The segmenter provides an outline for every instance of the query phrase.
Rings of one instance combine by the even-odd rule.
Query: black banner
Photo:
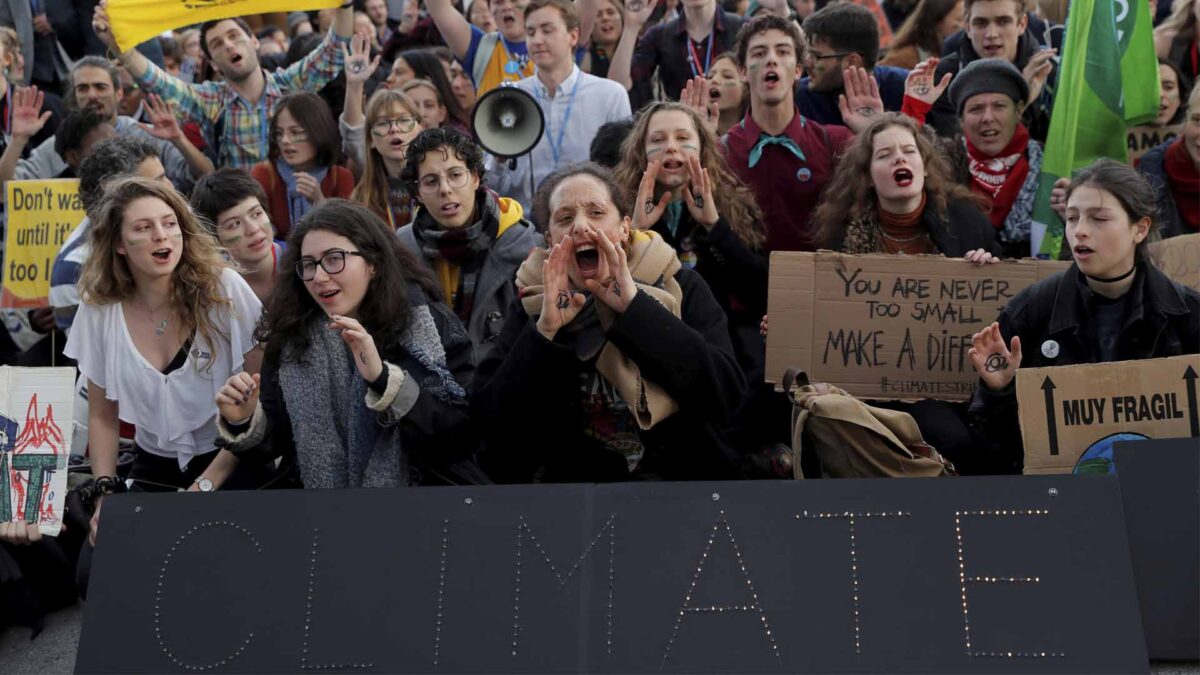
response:
[[[1147,663],[1117,483],[1112,476],[547,486],[147,495],[120,495],[106,500],[76,669],[80,672],[708,672],[964,672],[1113,673],[1146,672]]]

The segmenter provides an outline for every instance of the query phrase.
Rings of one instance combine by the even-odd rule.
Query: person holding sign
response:
[[[654,231],[676,250],[682,266],[695,271],[704,279],[725,312],[738,361],[748,372],[763,367],[764,346],[758,328],[762,316],[766,313],[767,286],[767,260],[762,248],[765,238],[760,211],[749,189],[730,171],[721,154],[719,142],[693,109],[681,103],[657,102],[644,111],[631,131],[622,159],[613,174],[628,194],[636,194],[633,212],[634,228]]]
[[[1056,366],[1167,357],[1200,352],[1200,293],[1170,280],[1146,259],[1146,246],[1154,236],[1156,201],[1150,186],[1128,165],[1104,158],[1079,172],[1066,193],[1066,237],[1075,262],[1070,268],[1023,290],[1005,306],[997,321],[974,335],[968,355],[981,380],[971,405],[971,412],[979,417],[987,434],[1008,449],[1009,470],[1020,473],[1023,456],[1014,380],[1018,368]]]
[[[927,132],[922,131],[913,120],[899,113],[886,113],[849,144],[814,216],[822,247],[845,253],[934,254],[965,258],[979,264],[998,261],[1000,254],[995,233],[970,190],[954,181],[953,173]]]
[[[262,308],[245,282],[222,260],[215,242],[200,226],[184,199],[173,189],[140,177],[125,177],[109,183],[87,236],[92,253],[84,264],[80,285],[82,298],[65,351],[88,379],[88,445],[100,495],[123,488],[116,476],[119,420],[135,425],[135,459],[130,475],[137,489],[149,491],[177,490],[210,491],[224,486],[257,487],[267,477],[266,466],[240,465],[232,454],[215,449],[216,432],[214,395],[229,374],[246,369],[256,373],[261,357],[251,332]],[[94,545],[101,501],[97,502],[92,527]]]
[[[291,234],[283,262],[287,275],[280,275],[256,334],[266,344],[263,374],[243,372],[228,378],[215,399],[221,414],[220,430],[224,445],[238,455],[282,457],[285,474],[297,469],[304,488],[394,487],[421,484],[487,482],[474,463],[475,443],[467,415],[466,390],[473,370],[471,341],[457,318],[439,299],[440,289],[421,263],[403,248],[391,228],[363,205],[332,199],[304,216]]]
[[[1184,128],[1178,137],[1151,150],[1142,159],[1139,170],[1155,190],[1158,197],[1158,216],[1162,238],[1200,232],[1200,87],[1196,87],[1188,98]]]
[[[594,164],[584,164],[552,174],[540,187],[536,201],[547,248],[534,249],[516,275],[521,304],[512,310],[490,356],[479,366],[472,398],[472,418],[486,432],[485,469],[501,482],[597,482],[636,479],[702,480],[739,478],[738,459],[725,440],[724,428],[741,399],[747,383],[734,357],[724,313],[699,275],[681,266],[674,250],[655,233],[634,229],[629,199],[607,170]]]

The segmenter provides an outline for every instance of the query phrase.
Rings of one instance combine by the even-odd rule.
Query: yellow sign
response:
[[[168,30],[209,21],[255,14],[336,8],[343,4],[341,0],[304,0],[300,2],[293,0],[110,0],[107,5],[112,30],[120,49],[125,51]]]
[[[79,181],[75,179],[8,181],[6,190],[7,226],[2,275],[3,292],[0,296],[0,307],[30,308],[47,306],[52,264],[62,244],[83,219],[85,215],[78,192]]]

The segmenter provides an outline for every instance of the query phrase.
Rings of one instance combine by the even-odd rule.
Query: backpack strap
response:
[[[472,68],[472,75],[476,88],[480,86],[486,73],[487,68],[491,61],[492,56],[500,40],[500,36],[499,32],[493,32],[484,35],[481,39],[476,50],[474,62],[471,64]]]

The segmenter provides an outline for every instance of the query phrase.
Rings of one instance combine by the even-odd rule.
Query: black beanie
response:
[[[957,115],[961,118],[963,108],[967,100],[973,96],[984,93],[998,93],[1006,95],[1013,99],[1019,107],[1025,103],[1029,95],[1029,87],[1022,74],[1011,62],[1000,58],[974,60],[955,75],[950,86],[949,93],[955,106]]]

